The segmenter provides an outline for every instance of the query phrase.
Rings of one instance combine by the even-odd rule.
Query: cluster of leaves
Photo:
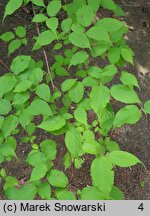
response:
[[[15,34],[13,32],[9,31],[4,33],[0,36],[0,39],[5,42],[10,42],[8,46],[8,55],[12,54],[14,52],[20,48],[22,44],[27,46],[27,39],[25,38],[26,34],[26,29],[22,26],[18,26],[15,30]],[[19,38],[15,38],[15,35],[16,34],[16,36]]]
[[[33,22],[44,23],[47,29],[38,35],[33,49],[39,49],[54,42],[53,50],[64,52],[64,55],[60,54],[55,56],[55,62],[51,67],[53,78],[59,76],[64,76],[65,80],[61,86],[61,90],[51,91],[49,78],[43,70],[43,65],[41,61],[36,63],[30,56],[21,55],[16,57],[11,63],[10,72],[0,77],[0,164],[7,160],[18,159],[16,153],[17,142],[15,136],[23,130],[26,134],[21,140],[23,143],[30,142],[32,149],[25,161],[33,168],[29,181],[24,186],[20,187],[18,180],[14,177],[7,175],[4,169],[1,170],[1,174],[5,196],[9,199],[33,199],[38,195],[43,199],[59,199],[68,200],[79,199],[86,200],[117,199],[123,199],[124,196],[120,189],[114,185],[114,166],[125,167],[130,167],[142,162],[137,158],[128,152],[121,151],[118,144],[109,138],[109,131],[127,124],[134,124],[139,121],[142,115],[142,109],[145,113],[150,114],[150,101],[146,101],[144,108],[135,90],[139,88],[138,82],[135,76],[123,69],[127,62],[133,65],[133,52],[126,43],[123,36],[128,30],[126,24],[113,18],[101,18],[98,22],[95,18],[100,7],[111,10],[118,15],[123,15],[122,9],[111,0],[75,0],[68,4],[62,5],[60,0],[52,0],[46,7],[43,0],[32,0],[33,4],[43,7],[45,12],[34,16]],[[64,135],[67,151],[63,159],[64,168],[67,169],[73,164],[77,170],[84,164],[84,154],[94,155],[90,170],[92,182],[92,185],[79,190],[75,194],[68,189],[69,183],[68,178],[65,173],[54,168],[53,163],[57,155],[57,144],[52,140],[44,140],[37,145],[35,133],[39,129],[55,135]],[[31,0],[10,0],[6,7],[4,18],[8,15],[10,15],[24,3],[28,4]],[[115,100],[121,102],[126,105],[115,114],[111,103]],[[107,63],[103,68],[92,65],[90,59],[94,59],[96,57]],[[113,85],[111,88],[107,86],[113,79],[116,74],[120,77],[120,84]],[[59,23],[58,16],[60,10],[64,10],[68,17]],[[96,116],[90,124],[90,114],[92,111]],[[71,70],[75,71],[75,78],[71,78]],[[63,105],[61,108],[56,105],[60,100]],[[36,116],[40,117],[37,124]],[[66,48],[68,44],[70,48]]]

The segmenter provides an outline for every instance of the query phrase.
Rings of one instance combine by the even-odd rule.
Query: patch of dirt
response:
[[[126,195],[126,199],[149,199],[150,197],[150,141],[150,117],[148,114],[147,118],[143,116],[142,120],[133,126],[126,126],[120,129],[115,131],[113,135],[113,139],[117,141],[120,145],[122,149],[130,152],[134,154],[141,159],[141,160],[145,165],[147,169],[145,169],[140,166],[136,166],[131,169],[119,169],[116,178],[116,184],[120,186]],[[126,0],[122,1],[118,0],[117,2],[123,5],[122,9],[123,8],[127,16],[123,20],[130,26],[130,30],[127,36],[128,43],[135,53],[135,67],[128,66],[127,70],[135,74],[140,84],[141,90],[137,92],[142,102],[143,103],[149,99],[150,99],[150,43],[149,39],[150,37],[150,2],[147,0],[142,1],[138,0],[132,1]],[[140,182],[145,182],[145,186],[146,187],[142,188]]]
[[[150,123],[150,116],[143,116],[142,120],[134,126],[125,126],[120,129],[116,129],[111,135],[111,138],[119,143],[121,148],[134,154],[140,158],[147,168],[145,169],[140,165],[134,167],[130,169],[118,168],[116,170],[115,184],[123,190],[127,199],[150,199]],[[135,67],[127,66],[126,69],[135,74],[140,84],[141,91],[137,91],[143,103],[150,98],[150,44],[149,40],[150,36],[150,7],[149,0],[139,1],[141,0],[136,0],[132,2],[129,0],[117,0],[118,4],[121,4],[127,15],[125,18],[120,18],[123,20],[131,27],[126,39],[127,39],[128,43],[135,53]],[[8,58],[7,53],[7,44],[0,42],[0,57],[6,65],[10,66],[11,60],[18,54],[28,54],[32,55],[35,60],[43,59],[42,52],[38,51],[31,52],[34,42],[32,36],[37,34],[36,31],[35,25],[31,23],[32,16],[31,12],[24,9],[21,9],[12,16],[7,18],[4,24],[2,24],[2,19],[4,11],[4,7],[7,1],[8,0],[3,0],[3,3],[0,3],[0,34],[14,29],[17,25],[24,25],[27,29],[28,47],[24,46]],[[8,174],[16,176],[19,181],[27,181],[31,170],[24,161],[31,148],[30,144],[22,144],[20,140],[23,135],[22,133],[17,139],[18,143],[17,150],[17,154],[19,161],[14,160],[11,162],[5,162],[4,167],[6,167]],[[73,191],[91,184],[89,169],[92,159],[89,155],[85,155],[85,162],[80,170],[76,170],[72,167],[65,171],[69,177],[70,183],[69,187]],[[56,168],[62,170],[62,160],[66,150],[63,136],[53,136],[48,133],[43,133],[42,129],[37,131],[38,136],[36,140],[38,144],[45,139],[52,139],[56,141],[58,145],[58,156],[54,163]],[[48,48],[46,48],[48,55],[49,64],[52,65],[55,52]],[[0,75],[7,72],[7,71],[0,63]],[[113,105],[116,112],[120,107],[120,103],[116,103]],[[2,194],[0,191],[0,199],[4,199]],[[60,85],[60,80],[57,80],[58,88]],[[92,63],[97,66],[97,60]],[[118,82],[117,77],[115,82]],[[142,186],[144,181],[144,187]]]

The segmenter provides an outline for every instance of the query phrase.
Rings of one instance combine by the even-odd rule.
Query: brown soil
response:
[[[119,143],[122,149],[131,152],[140,158],[148,169],[145,169],[141,166],[136,166],[131,169],[123,169],[117,168],[117,173],[115,179],[116,185],[120,187],[124,191],[126,199],[150,199],[150,123],[150,116],[143,116],[142,120],[134,126],[128,126],[128,125],[116,130],[111,134],[111,138]],[[127,69],[136,75],[140,84],[141,89],[138,93],[143,103],[150,98],[150,44],[149,40],[150,36],[150,7],[149,0],[134,0],[133,2],[129,0],[117,0],[117,1],[125,11],[127,15],[123,20],[130,26],[130,30],[127,36],[128,43],[135,52],[135,66],[133,67],[128,66]],[[3,0],[3,3],[0,3],[0,34],[7,31],[11,30],[17,26],[20,25],[26,26],[27,30],[28,46],[24,46],[8,58],[7,53],[7,45],[0,41],[0,58],[9,66],[12,59],[18,54],[29,54],[33,56],[35,60],[39,60],[44,57],[40,51],[31,52],[34,42],[32,38],[36,33],[35,25],[31,23],[32,16],[31,12],[24,9],[21,9],[12,16],[7,18],[4,24],[2,24],[2,19],[5,5],[8,0]],[[16,176],[21,183],[26,182],[30,174],[30,169],[24,161],[31,148],[29,144],[22,144],[20,141],[22,134],[17,138],[18,143],[17,150],[17,154],[20,160],[18,161],[14,160],[11,162],[5,162],[4,166],[6,169],[8,174],[11,175]],[[91,183],[89,172],[89,169],[91,161],[91,157],[85,155],[85,162],[83,166],[80,170],[76,170],[72,167],[68,170],[66,172],[70,179],[70,189],[75,192],[77,188],[82,188]],[[62,136],[56,137],[52,136],[48,133],[43,133],[42,129],[37,131],[38,136],[37,140],[37,144],[47,138],[54,139],[58,145],[58,156],[55,162],[55,167],[62,170],[62,158],[66,151],[64,144],[64,137]],[[47,51],[49,59],[49,64],[52,66],[54,53],[51,49],[47,48]],[[7,71],[0,63],[0,76]],[[120,108],[120,104],[115,103],[113,108],[117,111]],[[0,199],[4,199],[2,193],[0,187]],[[58,89],[61,81],[57,80],[57,85]],[[140,184],[144,182],[144,188]],[[93,63],[97,66],[97,61]]]

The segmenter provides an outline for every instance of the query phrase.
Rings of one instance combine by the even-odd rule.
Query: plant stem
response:
[[[144,109],[142,104],[139,104],[139,105],[141,109],[142,112],[143,110],[143,112],[147,117],[147,114]]]
[[[9,72],[10,70],[6,64],[0,59],[0,62]]]
[[[42,48],[43,54],[44,56],[47,69],[48,75],[49,73],[50,80],[53,90],[56,88],[53,81],[51,74],[50,67],[49,68],[48,58],[45,50],[43,46]],[[38,35],[40,34],[40,31],[38,23],[36,23],[36,27]],[[34,17],[36,15],[33,3],[32,2],[32,6]]]

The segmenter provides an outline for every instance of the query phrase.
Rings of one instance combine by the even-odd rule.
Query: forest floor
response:
[[[147,120],[145,115],[136,125],[132,126],[127,125],[119,129],[114,130],[111,134],[111,138],[120,144],[121,149],[132,153],[138,157],[145,164],[146,168],[145,170],[140,164],[130,169],[117,169],[117,174],[115,178],[115,182],[125,194],[125,198],[130,200],[133,199],[150,199],[150,115]],[[122,18],[128,25],[130,30],[126,37],[128,43],[135,53],[135,63],[134,67],[128,65],[126,69],[136,75],[142,90],[137,92],[140,98],[143,103],[149,99],[150,99],[150,5],[149,0],[134,0],[133,2],[130,0],[117,0],[116,2],[123,8],[126,13],[126,17]],[[24,46],[8,58],[7,53],[7,45],[0,42],[0,57],[6,65],[10,66],[11,60],[17,55],[24,55],[28,54],[32,55],[35,60],[39,60],[43,58],[42,53],[38,51],[31,52],[34,42],[32,38],[36,33],[35,25],[31,23],[33,14],[24,9],[21,9],[12,16],[7,18],[3,24],[2,19],[5,5],[8,0],[3,0],[3,3],[0,2],[0,34],[11,30],[20,24],[27,28],[28,47]],[[13,160],[10,164],[10,162],[5,163],[4,165],[9,175],[13,175],[19,180],[23,182],[27,181],[31,170],[25,162],[25,159],[30,151],[30,145],[21,143],[20,139],[18,136],[17,154],[20,159],[20,161]],[[74,171],[72,176],[70,177],[70,184],[69,186],[72,191],[76,191],[77,188],[82,188],[91,183],[90,174],[89,176],[90,159],[87,159],[84,165],[80,170]],[[35,141],[39,142],[47,138],[55,139],[58,144],[58,156],[55,162],[55,167],[62,170],[62,158],[65,153],[64,140],[63,136],[54,138],[48,134],[42,133],[42,131],[38,131],[38,139]],[[49,61],[49,65],[53,64],[54,51],[51,51],[50,47],[47,47],[46,50],[48,54]],[[0,64],[0,75],[1,75],[8,71]],[[113,106],[116,111],[120,108],[118,102]],[[56,80],[57,86],[59,88],[61,82]],[[0,191],[0,199],[4,198]],[[66,173],[69,174],[71,170],[67,170]],[[95,61],[93,65],[97,65],[97,61]]]

